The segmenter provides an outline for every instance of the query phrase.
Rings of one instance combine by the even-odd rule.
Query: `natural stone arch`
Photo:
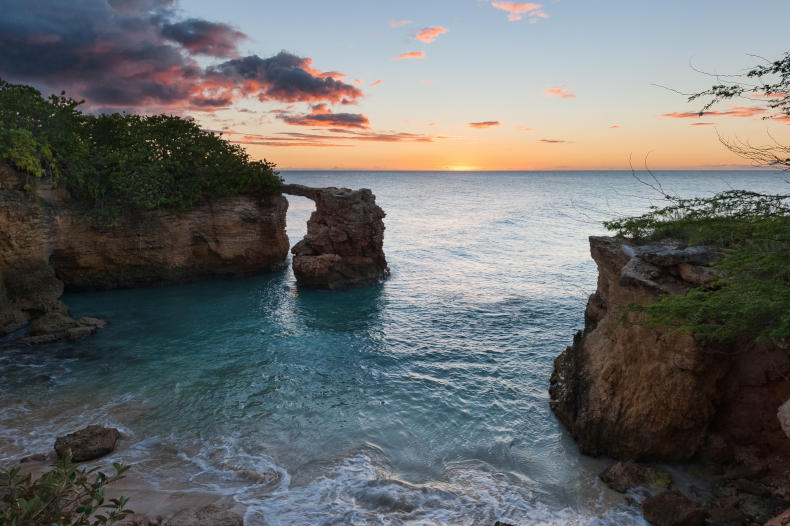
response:
[[[286,194],[307,197],[315,202],[316,208],[307,223],[307,235],[292,248],[294,273],[299,284],[314,288],[336,289],[377,282],[387,277],[389,272],[383,250],[384,212],[376,203],[374,194],[368,189],[352,190],[345,188],[315,188],[294,184],[282,186],[281,191]]]

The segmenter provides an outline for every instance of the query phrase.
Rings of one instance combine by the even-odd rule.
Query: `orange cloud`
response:
[[[382,81],[383,80],[379,79],[370,84],[371,88],[372,86],[376,86],[382,83]]]
[[[702,116],[716,117],[718,116],[743,117],[750,117],[763,114],[767,111],[765,108],[753,107],[748,107],[730,106],[730,110],[726,111],[694,112],[678,112],[662,114],[661,117],[678,118],[698,118]]]
[[[539,142],[551,144],[559,144],[566,143],[569,142],[565,140],[549,139],[539,139]]]
[[[527,127],[519,125],[515,125],[514,128],[521,131],[532,131],[532,128]]]
[[[702,126],[715,125],[715,123],[705,122],[696,122],[694,123],[689,123],[690,126]]]
[[[395,28],[400,27],[411,24],[413,22],[410,20],[390,20],[389,23],[390,27]]]
[[[449,30],[441,26],[433,26],[428,28],[424,28],[415,35],[415,39],[425,43],[431,43],[435,41],[439,36],[448,32]]]
[[[577,97],[566,89],[561,86],[547,88],[543,92],[545,97],[549,97],[556,96],[565,99],[569,99]]]
[[[414,59],[422,59],[425,55],[425,51],[415,51],[411,52],[407,52],[393,58],[393,60]]]
[[[531,23],[535,22],[541,18],[548,18],[548,15],[542,11],[542,4],[530,3],[519,3],[511,1],[492,1],[492,6],[498,9],[508,12],[508,21],[518,21],[523,19],[523,15],[526,13]]]
[[[618,129],[621,127],[618,125],[612,125],[608,127],[611,129]]]
[[[480,129],[486,129],[491,127],[498,126],[501,124],[499,121],[484,121],[480,122],[470,122],[467,126],[471,128]]]

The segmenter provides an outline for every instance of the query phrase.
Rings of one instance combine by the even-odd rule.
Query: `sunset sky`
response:
[[[206,129],[223,130],[229,139],[242,143],[254,157],[271,159],[282,169],[463,170],[627,169],[630,155],[640,167],[649,151],[651,168],[727,168],[745,163],[720,145],[717,135],[765,143],[770,136],[790,143],[788,121],[765,120],[760,100],[738,100],[715,107],[718,114],[695,116],[703,103],[688,103],[682,94],[705,89],[716,81],[705,73],[738,74],[766,58],[774,60],[789,50],[786,25],[790,12],[788,0],[745,2],[714,0],[652,2],[628,0],[548,0],[541,3],[471,0],[360,1],[159,0],[0,0],[0,78],[32,84],[47,93],[64,89],[74,97],[86,99],[87,111],[167,112],[196,118]]]

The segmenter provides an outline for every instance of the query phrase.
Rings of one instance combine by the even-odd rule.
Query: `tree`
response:
[[[781,59],[771,61],[761,58],[766,64],[758,65],[741,75],[712,75],[719,82],[707,90],[693,94],[689,98],[690,102],[700,99],[708,99],[698,114],[702,115],[717,103],[737,97],[763,102],[772,111],[763,118],[777,120],[790,121],[790,52],[786,52]],[[760,166],[772,166],[790,170],[790,145],[781,144],[770,135],[771,143],[761,146],[756,146],[738,139],[734,140],[719,139],[728,149]]]

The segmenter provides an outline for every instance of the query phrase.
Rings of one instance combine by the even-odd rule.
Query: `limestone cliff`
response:
[[[31,335],[38,336],[48,332],[68,337],[65,331],[78,328],[79,323],[68,316],[68,310],[58,299],[64,290],[106,289],[181,282],[209,277],[245,275],[284,268],[289,246],[285,230],[287,200],[278,192],[259,197],[245,196],[217,199],[180,214],[149,212],[125,219],[112,228],[101,228],[84,218],[64,194],[42,185],[26,191],[18,174],[0,163],[0,335],[14,331],[33,321]],[[70,333],[86,335],[82,329]]]
[[[376,282],[390,275],[383,250],[384,218],[385,214],[375,201],[375,197],[369,189],[353,190],[342,188],[312,188],[300,185],[285,185],[282,190],[286,193],[308,197],[316,203],[316,210],[308,220],[306,237],[292,248],[294,273],[299,284],[314,288],[336,289]]]
[[[556,360],[550,387],[553,408],[557,416],[570,431],[584,453],[626,459],[683,459],[699,454],[719,456],[723,462],[747,448],[766,458],[772,455],[790,459],[790,441],[783,432],[776,416],[779,406],[790,397],[790,357],[786,349],[744,341],[726,345],[701,344],[688,335],[637,324],[643,314],[625,311],[628,303],[646,303],[658,294],[677,294],[697,286],[706,286],[716,275],[710,264],[718,257],[715,251],[704,247],[685,248],[671,242],[655,246],[636,246],[615,238],[590,237],[591,253],[599,268],[598,289],[589,299],[585,313],[585,328]]]

